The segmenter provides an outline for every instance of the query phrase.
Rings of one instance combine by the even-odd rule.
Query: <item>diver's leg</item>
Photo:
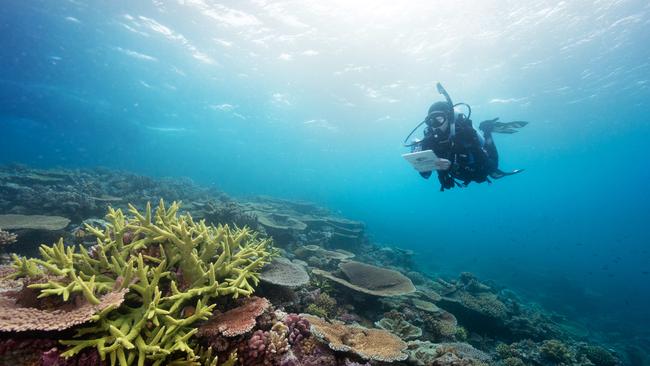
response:
[[[498,168],[498,152],[491,133],[485,133],[483,134],[485,141],[484,148],[487,154],[489,159],[490,159],[494,166],[494,168]]]
[[[493,137],[492,133],[494,122],[492,121],[488,121],[481,124],[480,129],[483,133],[483,148],[487,155],[489,162],[489,172],[495,171],[498,167],[498,153]]]

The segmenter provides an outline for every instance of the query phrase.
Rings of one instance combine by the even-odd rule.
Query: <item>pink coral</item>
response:
[[[256,318],[266,311],[270,307],[270,303],[267,299],[258,297],[253,297],[245,299],[239,307],[230,310],[224,313],[214,316],[205,324],[199,328],[198,336],[215,336],[221,334],[227,337],[234,337],[251,331],[256,326]]]
[[[284,324],[288,327],[288,335],[287,337],[291,345],[297,344],[310,335],[310,325],[308,321],[297,314],[288,314],[284,320]]]
[[[280,322],[276,322],[270,331],[256,330],[248,340],[240,345],[238,354],[241,365],[262,366],[277,365],[286,353],[291,349],[287,339],[288,326]]]

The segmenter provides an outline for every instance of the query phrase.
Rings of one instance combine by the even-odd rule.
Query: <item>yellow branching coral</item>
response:
[[[111,365],[158,365],[206,359],[194,350],[191,340],[197,330],[192,324],[210,317],[215,305],[211,303],[214,298],[227,295],[235,298],[252,294],[259,281],[259,271],[276,255],[269,239],[259,239],[250,229],[207,225],[203,221],[195,222],[189,214],[178,215],[179,204],[175,202],[167,207],[162,200],[154,212],[149,203],[143,213],[130,205],[130,217],[125,216],[121,211],[110,208],[106,218],[109,224],[103,231],[89,226],[86,230],[97,238],[97,244],[90,251],[82,247],[65,247],[62,241],[52,246],[40,246],[41,259],[14,258],[14,278],[46,275],[51,280],[29,286],[40,291],[40,297],[59,296],[65,301],[74,296],[83,296],[90,304],[99,304],[102,294],[127,288],[124,304],[116,310],[108,309],[92,316],[94,323],[78,329],[75,339],[61,342],[69,347],[62,356],[69,357],[88,347],[96,347],[103,360],[108,356]],[[195,310],[189,315],[182,310],[188,306]],[[209,364],[216,363],[216,359],[209,357]]]

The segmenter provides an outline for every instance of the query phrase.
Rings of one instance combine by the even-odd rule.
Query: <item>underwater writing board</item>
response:
[[[432,150],[425,150],[412,153],[403,154],[402,157],[406,160],[419,172],[426,172],[434,170],[445,170],[445,160],[438,158]]]

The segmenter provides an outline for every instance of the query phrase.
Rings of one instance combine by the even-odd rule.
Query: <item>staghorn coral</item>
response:
[[[208,322],[200,326],[197,335],[200,336],[208,336],[223,335],[227,337],[234,337],[251,331],[256,326],[256,319],[270,307],[270,303],[267,299],[258,297],[251,297],[243,301],[241,305],[224,313],[213,316]]]
[[[331,322],[311,315],[301,315],[311,323],[311,331],[314,336],[327,344],[332,350],[342,352],[352,352],[364,359],[386,362],[400,361],[405,360],[408,356],[404,351],[408,345],[390,332],[380,329],[370,329],[355,325],[347,325],[338,321]]]
[[[274,253],[269,240],[260,240],[248,229],[231,229],[227,226],[208,226],[203,222],[196,222],[188,214],[178,215],[179,205],[173,202],[168,208],[162,200],[154,213],[148,203],[144,214],[130,205],[131,217],[125,217],[121,210],[110,209],[106,218],[110,224],[103,231],[90,227],[86,227],[97,239],[97,244],[91,254],[83,247],[64,247],[62,241],[51,247],[44,245],[40,248],[42,259],[15,258],[16,277],[59,276],[66,280],[53,280],[28,286],[39,291],[41,297],[57,296],[66,301],[74,294],[81,294],[90,304],[98,305],[102,295],[112,289],[128,289],[127,303],[115,311],[103,311],[93,317],[94,323],[78,329],[74,339],[61,341],[63,345],[71,346],[62,355],[69,358],[90,347],[96,348],[102,360],[109,356],[111,364],[126,366],[134,363],[158,365],[169,363],[172,355],[192,363],[201,358],[191,346],[191,339],[198,330],[193,326],[197,321],[209,319],[215,305],[206,305],[214,298],[227,295],[235,298],[252,294],[259,280],[259,269],[270,261]],[[133,232],[133,237],[126,244],[124,240],[126,232]]]

